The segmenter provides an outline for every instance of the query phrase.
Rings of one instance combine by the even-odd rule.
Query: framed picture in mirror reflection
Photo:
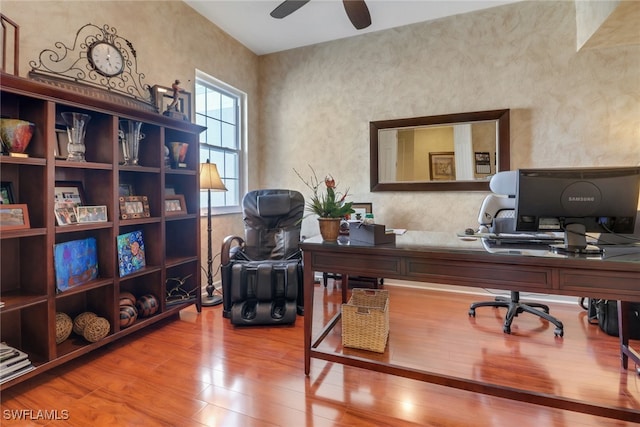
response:
[[[456,179],[455,166],[455,157],[454,152],[435,152],[433,153],[429,153],[430,179],[436,181],[450,181]]]

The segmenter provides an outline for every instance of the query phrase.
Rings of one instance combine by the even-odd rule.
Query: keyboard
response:
[[[546,240],[553,241],[564,240],[564,236],[562,235],[551,233],[497,233],[499,234],[494,234],[492,238],[497,239],[507,239],[530,240]]]

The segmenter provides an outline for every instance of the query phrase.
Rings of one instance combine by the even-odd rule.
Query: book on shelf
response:
[[[10,354],[6,355],[7,356],[3,355],[2,360],[0,363],[0,373],[4,372],[10,369],[17,364],[22,361],[27,360],[28,362],[28,355],[23,352],[17,350],[13,350]]]
[[[1,343],[0,344],[0,362],[4,362],[4,361],[13,357],[18,354],[18,350],[14,349],[14,348],[7,345],[3,342]]]
[[[22,370],[22,369],[31,365],[31,361],[27,358],[25,359],[11,362],[7,364],[7,367],[0,369],[0,379],[4,378],[14,373]]]
[[[26,373],[35,369],[35,367],[30,363],[25,366],[19,370],[13,372],[9,374],[0,376],[0,384],[2,384],[20,376],[25,374]]]
[[[19,350],[9,346],[5,343],[0,343],[0,384],[8,381],[34,369],[34,367],[29,359],[27,354]]]

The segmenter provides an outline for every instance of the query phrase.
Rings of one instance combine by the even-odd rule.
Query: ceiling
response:
[[[283,0],[182,0],[194,9],[256,54],[261,55],[372,32],[464,13],[515,2],[521,0],[366,0],[373,23],[363,30],[356,30],[348,19],[341,0],[311,0],[297,11],[282,19],[271,18],[270,12],[280,4]]]

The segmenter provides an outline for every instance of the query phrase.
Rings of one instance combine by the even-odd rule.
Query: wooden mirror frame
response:
[[[372,192],[377,191],[489,191],[489,180],[467,181],[410,182],[379,183],[379,176],[378,165],[379,147],[378,136],[381,129],[416,127],[431,125],[463,123],[496,120],[498,128],[498,138],[496,150],[498,154],[498,171],[506,171],[510,169],[510,128],[509,109],[472,112],[391,120],[374,121],[370,122],[370,188]]]

